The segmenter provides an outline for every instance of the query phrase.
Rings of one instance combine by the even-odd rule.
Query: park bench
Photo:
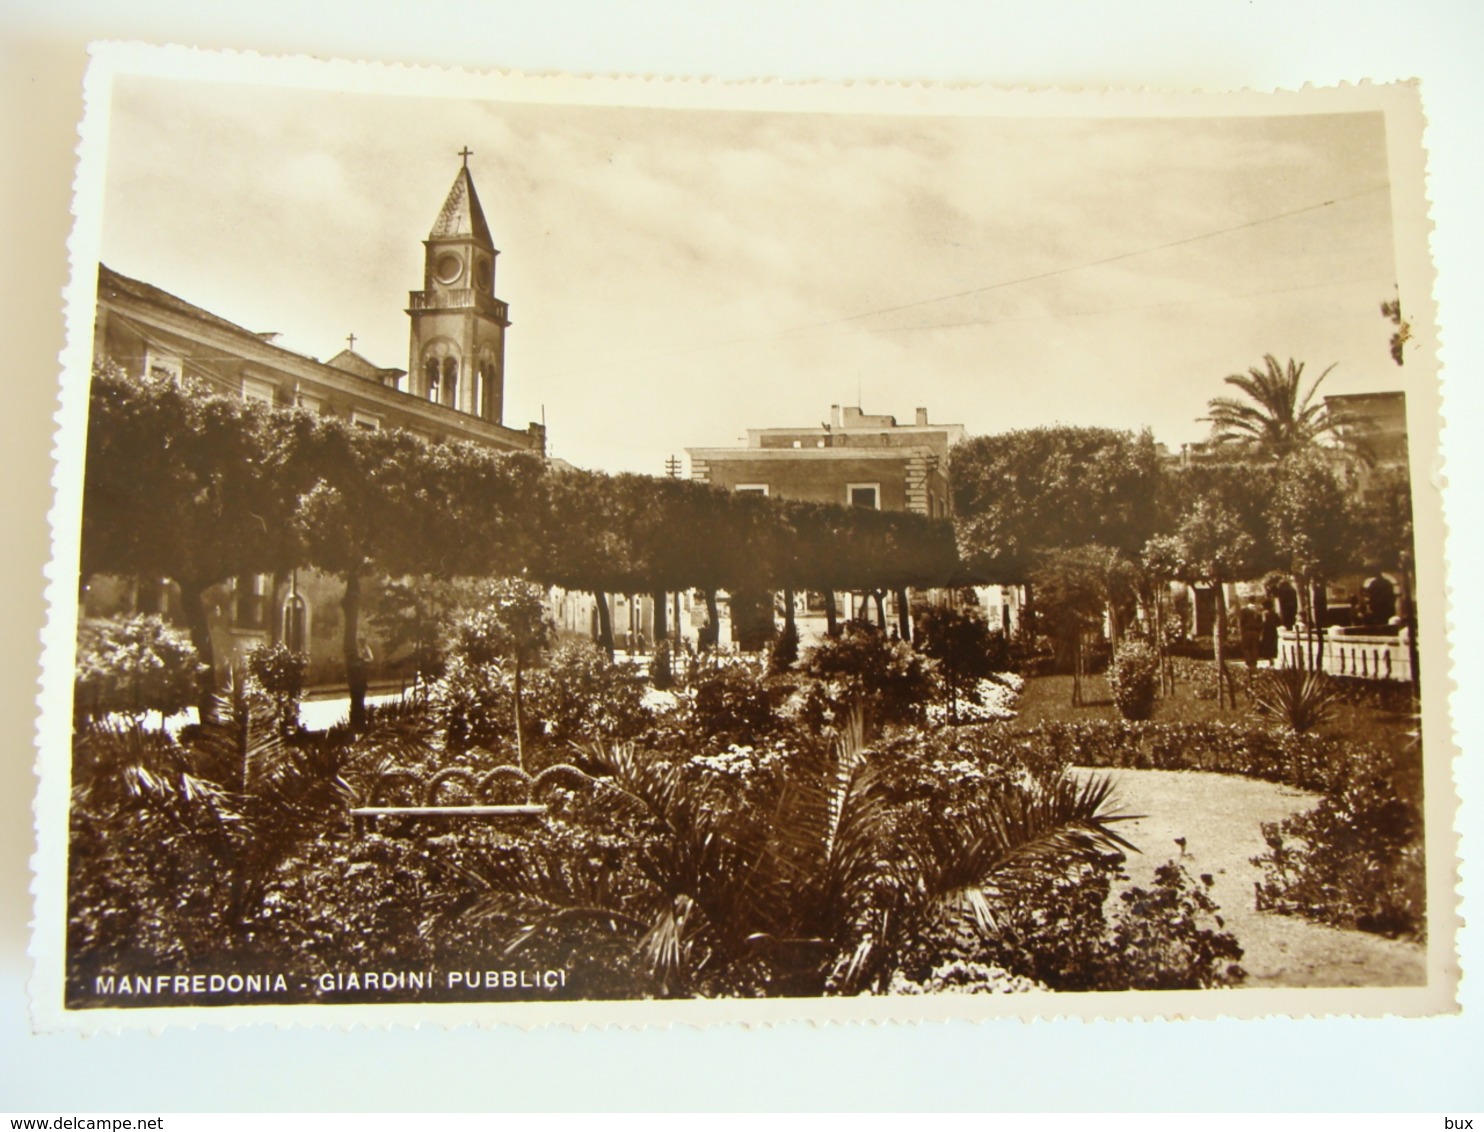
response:
[[[359,828],[367,821],[383,817],[413,818],[473,818],[489,820],[540,817],[548,812],[547,805],[533,800],[533,792],[550,781],[564,776],[586,784],[595,782],[590,775],[572,764],[555,764],[534,775],[514,766],[500,766],[481,773],[465,767],[445,768],[424,781],[416,771],[394,766],[382,772],[366,804],[352,807],[349,812]],[[518,803],[489,803],[482,800],[493,785],[507,779],[513,779],[525,787],[526,801]],[[382,791],[398,784],[411,787],[419,802],[399,804],[376,804]],[[476,801],[454,804],[440,803],[438,795],[444,784],[460,782]]]

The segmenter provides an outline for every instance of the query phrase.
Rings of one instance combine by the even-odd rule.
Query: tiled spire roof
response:
[[[430,238],[471,235],[491,247],[493,242],[469,171],[466,165],[458,173],[430,233]]]

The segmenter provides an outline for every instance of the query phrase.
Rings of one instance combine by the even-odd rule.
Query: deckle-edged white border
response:
[[[1437,369],[1438,341],[1422,138],[1424,123],[1416,85],[1388,84],[1222,94],[1047,90],[893,83],[805,84],[628,77],[533,76],[126,44],[95,44],[85,81],[66,292],[67,328],[54,454],[52,532],[38,725],[37,852],[33,860],[32,1013],[37,1030],[104,1031],[186,1025],[503,1025],[642,1026],[685,1024],[949,1020],[999,1017],[1103,1019],[1427,1015],[1456,1010],[1458,917],[1455,748],[1448,707],[1450,677],[1439,437],[1442,404]],[[1324,988],[992,996],[873,996],[798,1000],[760,999],[187,1007],[69,1010],[63,1005],[69,757],[83,451],[113,82],[127,75],[439,98],[809,113],[1033,117],[1211,117],[1377,111],[1386,115],[1398,285],[1407,300],[1415,345],[1407,381],[1419,592],[1435,598],[1419,603],[1423,651],[1429,925],[1427,986],[1412,988]]]

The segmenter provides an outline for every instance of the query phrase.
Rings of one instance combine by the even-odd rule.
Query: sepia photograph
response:
[[[409,1007],[413,1017],[588,1021],[789,1018],[1437,1014],[1456,1010],[1456,864],[1437,461],[1439,390],[1417,88],[1405,84],[1228,97],[678,85],[509,78],[103,46],[89,71],[74,234],[41,756],[38,1015],[61,1027],[266,1007],[305,1021],[336,1008]]]

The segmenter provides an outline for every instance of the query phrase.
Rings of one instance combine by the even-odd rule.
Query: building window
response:
[[[459,363],[457,358],[447,357],[442,360],[442,390],[441,403],[449,407],[456,407]]]
[[[282,642],[290,650],[301,653],[308,653],[308,613],[307,604],[302,595],[295,592],[286,597],[282,613]]]
[[[300,391],[296,397],[297,407],[319,416],[323,410],[323,398],[307,394]]]
[[[243,575],[234,580],[234,627],[239,629],[258,630],[265,628],[266,597],[269,581],[266,575]]]
[[[368,431],[379,431],[382,423],[378,417],[354,409],[351,414],[351,422],[353,426]]]
[[[737,484],[734,490],[739,493],[751,493],[765,496],[769,496],[769,485],[765,484],[752,483],[750,484]]]
[[[167,352],[154,349],[147,349],[144,358],[144,373],[148,376],[168,379],[179,383],[183,377],[183,364],[178,356]]]
[[[481,409],[480,415],[487,420],[498,422],[500,415],[498,400],[496,370],[493,362],[483,362],[480,368],[480,383],[482,388]]]
[[[879,484],[847,484],[846,502],[849,506],[880,510]]]
[[[171,611],[171,584],[167,579],[139,579],[135,597],[135,613],[169,615]]]
[[[276,403],[276,388],[272,382],[252,377],[244,377],[242,381],[242,395],[245,400],[258,402],[271,406]]]
[[[429,401],[436,403],[439,399],[440,371],[440,364],[437,358],[429,358],[425,363],[425,376],[426,394]]]

